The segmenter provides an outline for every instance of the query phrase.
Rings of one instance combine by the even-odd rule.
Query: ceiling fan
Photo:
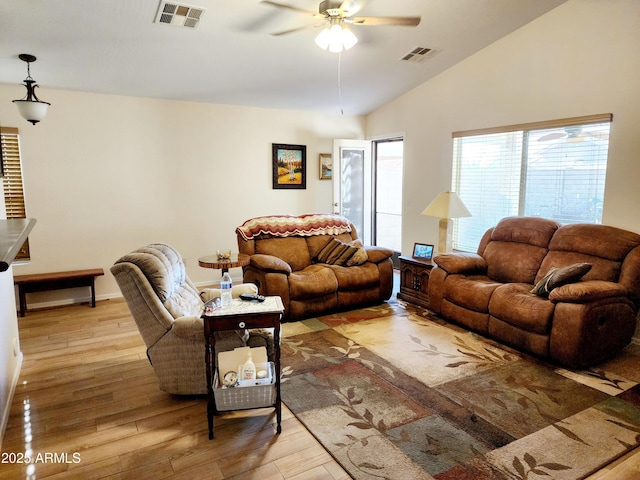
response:
[[[564,128],[564,132],[556,132],[547,134],[539,138],[538,140],[543,142],[548,141],[563,139],[568,142],[580,142],[590,138],[598,140],[608,140],[609,136],[608,132],[588,131],[583,131],[583,125],[578,125],[576,126],[568,126]]]
[[[359,17],[353,16],[361,9],[361,2],[353,0],[325,0],[320,2],[317,14],[297,7],[268,0],[261,0],[262,3],[278,8],[294,11],[322,19],[321,23],[299,27],[274,33],[271,35],[279,36],[317,27],[325,27],[315,40],[319,47],[336,53],[354,46],[357,42],[357,38],[347,25],[378,26],[384,25],[399,26],[416,26],[421,22],[421,17],[399,17],[395,16],[373,17]]]

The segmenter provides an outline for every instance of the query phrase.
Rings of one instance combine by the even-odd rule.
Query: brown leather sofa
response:
[[[243,270],[243,281],[256,284],[261,295],[279,295],[285,307],[284,320],[296,320],[326,313],[380,303],[390,298],[393,284],[392,250],[379,247],[358,245],[356,228],[343,217],[333,215],[311,214],[296,216],[282,215],[250,219],[236,229],[239,253],[250,255],[250,263]],[[352,263],[356,256],[346,259],[349,253],[331,258],[321,258],[330,247],[335,246],[346,249],[345,244],[354,243],[362,260]]]
[[[504,219],[484,234],[476,254],[456,253],[440,255],[433,260],[437,265],[431,272],[429,283],[430,308],[441,316],[504,343],[570,368],[584,368],[598,363],[616,354],[629,343],[635,331],[640,298],[640,235],[614,227],[594,224],[574,224],[561,226],[553,220],[528,217],[510,217]],[[581,279],[568,279],[546,292],[544,287],[561,272],[569,272],[584,263],[591,266]]]

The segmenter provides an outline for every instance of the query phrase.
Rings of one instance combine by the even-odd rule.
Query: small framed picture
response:
[[[332,162],[332,154],[326,153],[319,153],[319,175],[320,180],[331,180],[332,178],[333,165]]]
[[[427,244],[415,243],[413,251],[413,258],[424,260],[432,260],[434,246]]]

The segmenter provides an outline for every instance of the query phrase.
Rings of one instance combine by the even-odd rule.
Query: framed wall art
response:
[[[320,180],[332,180],[333,167],[332,154],[326,153],[319,153],[319,176]]]
[[[306,189],[306,145],[274,144],[272,146],[272,183],[273,189]]]

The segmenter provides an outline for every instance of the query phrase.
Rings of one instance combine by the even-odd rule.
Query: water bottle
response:
[[[225,272],[222,277],[221,282],[221,304],[222,308],[229,307],[232,305],[232,280],[228,272]]]

